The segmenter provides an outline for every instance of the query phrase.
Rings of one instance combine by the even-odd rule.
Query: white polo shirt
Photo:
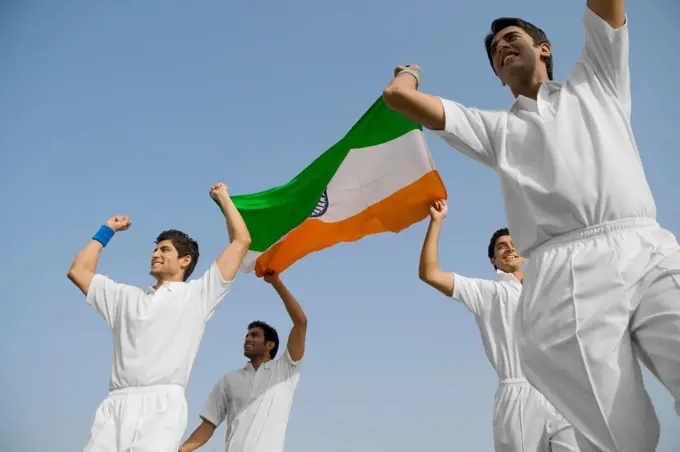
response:
[[[466,107],[442,98],[446,117],[445,130],[437,132],[449,145],[499,173],[508,224],[519,254],[529,257],[532,249],[551,238],[582,228],[614,220],[637,217],[656,218],[656,207],[647,182],[630,125],[630,91],[628,57],[628,23],[616,31],[587,7],[583,20],[585,27],[585,46],[582,54],[565,83],[545,82],[540,88],[537,101],[519,95],[509,111],[484,111]]]
[[[454,273],[454,287],[453,298],[462,302],[474,315],[480,331],[485,351],[488,359],[497,373],[500,380],[519,379],[525,379],[521,366],[515,334],[515,324],[516,312],[522,288],[521,282],[513,275],[497,270],[497,281],[465,277]]]
[[[285,436],[294,394],[299,380],[301,361],[292,361],[287,348],[281,357],[263,364],[256,371],[249,362],[243,367],[225,375],[217,382],[210,394],[200,417],[218,427],[226,418],[227,428],[225,450],[229,452],[282,452],[284,448]]]
[[[207,322],[231,287],[232,281],[224,281],[214,261],[202,277],[188,282],[167,282],[156,291],[151,286],[145,289],[118,283],[99,273],[92,280],[86,299],[104,318],[112,329],[113,337],[113,361],[110,383],[110,390],[122,388],[166,384],[175,384],[186,388]]]

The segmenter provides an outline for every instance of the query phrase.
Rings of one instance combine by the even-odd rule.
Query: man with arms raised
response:
[[[109,394],[97,409],[85,452],[176,452],[186,427],[187,417],[185,391],[207,322],[230,288],[238,268],[249,248],[250,236],[244,221],[228,195],[227,187],[220,183],[211,188],[210,195],[219,204],[226,219],[230,243],[200,278],[187,281],[196,266],[199,255],[198,244],[183,232],[175,230],[164,231],[158,236],[152,257],[150,274],[156,279],[156,285],[144,289],[119,283],[98,273],[96,269],[100,253],[115,233],[127,230],[132,223],[127,216],[116,216],[108,220],[76,257],[68,274],[69,279],[86,295],[87,302],[101,314],[112,330],[114,351]]]
[[[540,393],[528,383],[522,371],[515,336],[515,322],[518,302],[522,290],[524,258],[518,256],[507,228],[500,229],[493,234],[488,247],[488,256],[497,273],[497,281],[470,278],[441,270],[438,261],[438,242],[443,220],[448,212],[447,200],[438,200],[430,208],[431,219],[421,253],[419,275],[422,280],[446,295],[462,302],[474,315],[479,328],[486,353],[501,382],[495,396],[493,428],[495,452],[578,452],[573,429],[568,423]]]
[[[488,59],[501,82],[509,87],[515,99],[509,111],[483,111],[416,91],[422,72],[418,67],[400,67],[384,94],[385,103],[406,116],[439,134],[449,145],[499,173],[508,222],[519,253],[528,259],[518,321],[519,349],[526,376],[576,428],[579,444],[584,451],[635,452],[655,450],[659,435],[658,420],[645,388],[635,350],[673,395],[680,415],[680,247],[674,235],[658,226],[654,200],[643,169],[630,124],[630,91],[628,25],[623,0],[588,0],[583,20],[585,28],[584,51],[564,84],[552,81],[552,49],[544,32],[522,19],[504,18],[495,20],[485,42]]]
[[[274,272],[266,271],[264,278],[276,291],[281,298],[293,324],[289,335],[286,349],[280,358],[275,360],[279,345],[279,339],[276,330],[264,322],[256,321],[249,325],[244,345],[244,355],[250,360],[244,366],[223,376],[214,387],[201,414],[202,422],[182,446],[179,452],[191,452],[205,444],[212,436],[216,428],[226,419],[227,428],[225,452],[283,452],[285,436],[294,394],[298,383],[301,363],[305,350],[307,319],[298,302]]]

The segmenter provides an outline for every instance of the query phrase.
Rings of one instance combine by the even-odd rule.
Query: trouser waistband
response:
[[[141,386],[119,388],[111,390],[110,389],[109,396],[124,395],[166,394],[171,393],[184,395],[184,387],[177,384],[161,384],[157,385]]]
[[[500,385],[503,386],[508,385],[512,385],[529,384],[528,380],[527,380],[523,378],[512,378],[510,379],[504,379],[500,380]]]
[[[576,242],[625,230],[645,228],[654,228],[659,227],[658,223],[653,218],[632,218],[607,222],[572,231],[562,235],[553,238],[539,245],[531,251],[529,257],[556,247],[567,245]]]

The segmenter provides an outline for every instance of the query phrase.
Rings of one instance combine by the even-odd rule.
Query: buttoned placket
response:
[[[158,298],[163,296],[163,289],[169,293],[173,292],[172,284],[168,283],[165,283],[156,289],[152,286],[148,286],[147,293],[149,295],[151,295],[151,299],[145,307],[145,311],[142,317],[145,318],[152,314],[153,308],[157,302]]]
[[[246,371],[249,377],[248,380],[249,380],[248,401],[252,401],[254,397],[258,395],[254,393],[259,387],[259,383],[260,383],[264,375],[268,374],[271,370],[271,367],[269,363],[262,364],[257,370],[252,366],[249,362],[246,367]]]

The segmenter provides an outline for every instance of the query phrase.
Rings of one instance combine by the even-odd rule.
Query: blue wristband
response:
[[[106,225],[102,225],[95,235],[91,238],[101,243],[105,247],[113,236],[115,232],[111,228]]]

